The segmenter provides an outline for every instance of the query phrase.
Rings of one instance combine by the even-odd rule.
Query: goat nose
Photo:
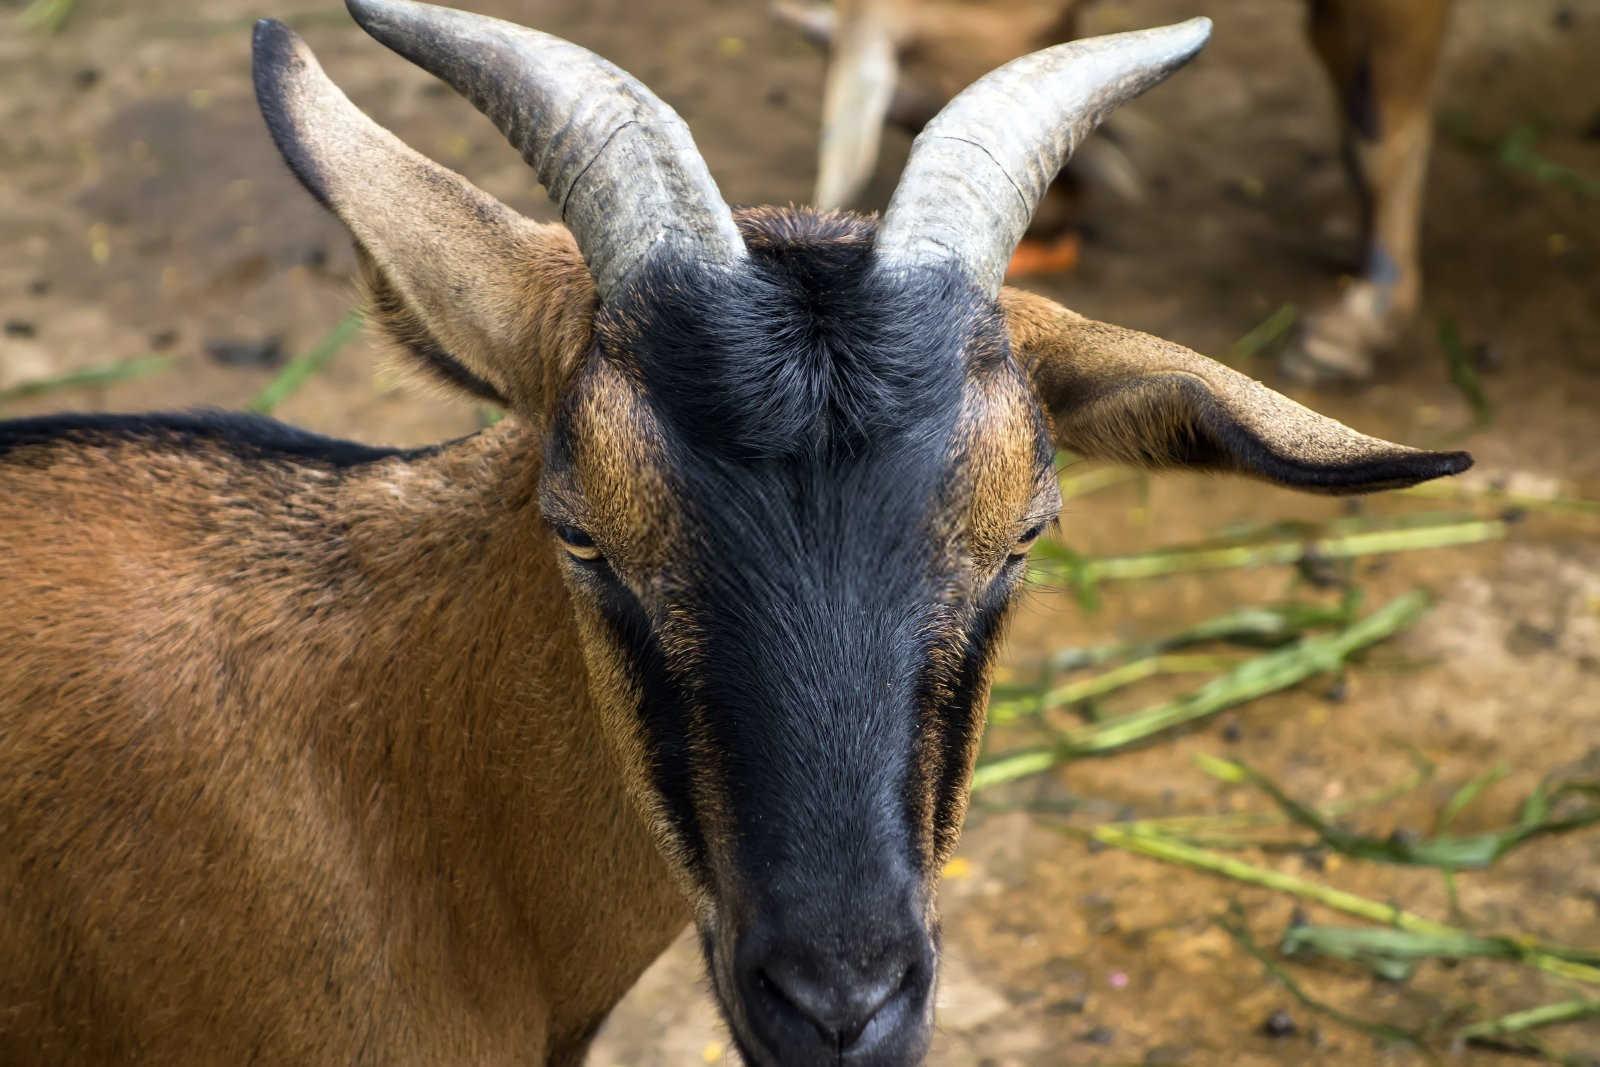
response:
[[[836,951],[817,950],[815,941],[790,941],[743,954],[737,980],[745,1017],[761,1044],[774,1054],[774,1064],[811,1064],[821,1062],[919,1062],[918,1049],[925,1047],[934,958],[928,937],[920,931],[889,944],[870,937],[863,940],[878,942],[870,952]]]
[[[851,1049],[858,1041],[869,1024],[902,989],[908,976],[909,966],[897,961],[878,974],[863,981],[826,983],[813,981],[780,962],[768,963],[756,976],[770,999],[798,1015],[816,1029],[826,1044],[842,1052]]]

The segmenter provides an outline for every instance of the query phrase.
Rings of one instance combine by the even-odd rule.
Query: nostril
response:
[[[869,989],[864,990],[856,999],[857,1005],[854,1018],[841,1028],[838,1034],[840,1050],[846,1050],[856,1044],[869,1024],[893,1001],[905,994],[912,984],[912,967],[906,967],[897,975],[893,975]]]
[[[756,983],[759,990],[766,996],[779,1004],[808,1019],[812,1018],[807,1009],[786,991],[783,985],[777,981],[763,968],[756,972]]]
[[[761,993],[780,1009],[798,1016],[814,1027],[827,1044],[841,1051],[847,1051],[858,1042],[869,1025],[888,1004],[912,990],[916,979],[916,967],[907,966],[878,980],[847,987],[830,989],[763,968],[755,972],[756,984]]]

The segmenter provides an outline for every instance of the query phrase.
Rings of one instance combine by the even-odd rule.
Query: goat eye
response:
[[[602,554],[592,537],[581,529],[568,525],[557,525],[554,529],[565,550],[574,557],[581,560],[590,561],[598,559]]]
[[[1012,558],[1021,557],[1027,553],[1045,530],[1047,522],[1040,522],[1023,532],[1016,541],[1011,551]]]

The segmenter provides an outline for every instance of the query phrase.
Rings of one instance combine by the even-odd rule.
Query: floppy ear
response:
[[[255,27],[253,73],[258,103],[280,152],[303,185],[344,223],[356,242],[372,314],[389,334],[447,385],[540,416],[559,379],[589,347],[595,303],[594,283],[568,230],[527,220],[453,172],[421,156],[366,116],[328,79],[303,41],[283,24],[263,19]]]
[[[1108,458],[1147,467],[1185,467],[1241,473],[1296,489],[1341,494],[1402,487],[1465,470],[1473,463],[1467,452],[1425,452],[1367,436],[1312,411],[1240,373],[1174,343],[1139,332],[1088,320],[1040,296],[1005,288],[1000,298],[1014,350],[1053,420],[1058,445],[1087,456]]]

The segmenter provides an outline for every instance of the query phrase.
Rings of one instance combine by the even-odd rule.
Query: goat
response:
[[[1450,0],[1310,0],[1309,36],[1340,101],[1345,162],[1361,207],[1363,260],[1360,279],[1307,317],[1280,368],[1296,380],[1361,380],[1372,376],[1376,356],[1394,345],[1417,311],[1421,292],[1419,238],[1424,182],[1432,135],[1432,98]],[[1001,4],[968,0],[839,0],[833,5],[784,1],[774,13],[832,51],[825,88],[815,204],[823,208],[847,206],[857,199],[875,167],[881,126],[887,121],[917,131],[958,90],[998,62],[1075,37],[1086,0],[1008,0]],[[1071,267],[1077,247],[1066,230],[1073,208],[1059,183],[1034,221],[1033,238],[1016,254],[1014,274]],[[1124,192],[1133,188],[1125,158],[1112,146],[1092,140],[1094,172]]]
[[[1100,116],[1184,64],[1209,36],[1206,20],[1063,45],[1009,64],[957,97],[924,132],[885,217],[725,205],[682,120],[643,85],[591,52],[529,28],[408,0],[346,0],[354,19],[379,41],[455,86],[508,136],[564,213],[565,226],[532,223],[399,141],[350,104],[288,27],[262,20],[254,32],[254,84],[270,132],[298,180],[352,232],[376,322],[418,362],[457,390],[504,404],[512,414],[476,436],[418,450],[375,449],[232,414],[64,415],[0,423],[0,603],[0,1061],[12,1064],[577,1064],[605,1015],[671,939],[692,922],[733,1040],[751,1065],[916,1064],[928,1047],[938,955],[937,875],[958,841],[997,642],[1030,545],[1058,516],[1055,447],[1157,467],[1231,471],[1315,492],[1350,493],[1411,484],[1465,469],[1466,454],[1423,452],[1361,435],[1189,350],[1002,287],[1004,267],[1047,183]]]

